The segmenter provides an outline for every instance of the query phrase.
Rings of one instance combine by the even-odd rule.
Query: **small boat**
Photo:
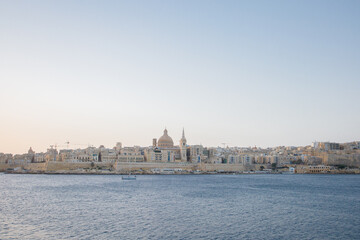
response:
[[[136,180],[136,175],[128,175],[126,176],[122,176],[122,180]]]
[[[122,180],[136,180],[136,175],[131,175],[131,167],[130,167],[128,175],[124,176],[122,176]],[[131,163],[130,164],[131,166]]]

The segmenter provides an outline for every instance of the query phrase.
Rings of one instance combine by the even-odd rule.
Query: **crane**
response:
[[[225,148],[225,145],[230,143],[220,143],[224,146],[222,147]]]
[[[67,146],[67,150],[69,147],[70,142],[68,141],[66,141],[65,143]]]
[[[50,148],[53,149],[57,150],[58,147],[65,148],[65,146],[68,151],[69,149],[70,142],[68,141],[67,141],[63,144],[65,145],[58,145],[57,143],[50,145]],[[93,147],[93,144],[92,146],[89,142],[88,144],[70,144],[73,146],[82,146]]]

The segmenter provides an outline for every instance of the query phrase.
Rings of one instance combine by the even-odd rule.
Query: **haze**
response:
[[[30,146],[37,152],[45,151],[51,144],[86,144],[112,146],[121,141],[126,146],[150,146],[153,137],[159,138],[166,126],[176,145],[184,126],[188,143],[219,147],[224,142],[231,146],[247,146],[308,145],[315,140],[343,142],[359,140],[360,130],[360,49],[360,1],[128,1],[1,1],[0,3],[0,152],[13,153],[25,153]]]

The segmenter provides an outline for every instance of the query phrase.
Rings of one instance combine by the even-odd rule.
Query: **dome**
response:
[[[169,136],[168,135],[167,129],[165,129],[164,132],[163,136],[160,137],[158,141],[158,147],[163,148],[170,148],[174,146],[174,144],[172,138]]]

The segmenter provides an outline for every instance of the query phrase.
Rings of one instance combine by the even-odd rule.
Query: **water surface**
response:
[[[0,239],[360,239],[360,175],[198,175],[138,176],[137,181],[122,181],[121,176],[87,175],[20,175],[0,174]]]

